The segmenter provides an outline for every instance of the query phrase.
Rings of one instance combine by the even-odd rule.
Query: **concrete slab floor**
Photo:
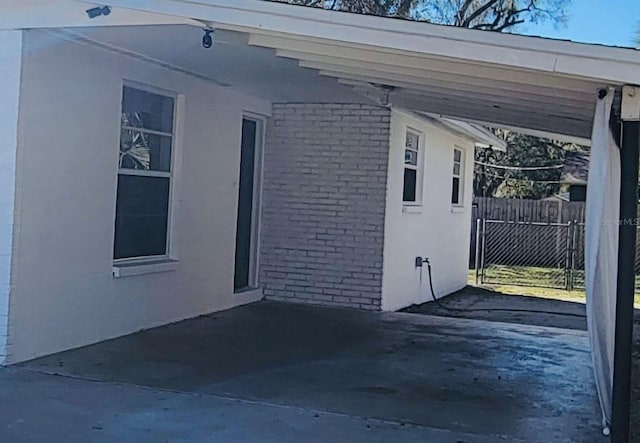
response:
[[[59,441],[53,436],[64,436],[64,441],[350,441],[389,441],[478,442],[509,441],[546,442],[556,441],[587,442],[607,441],[600,435],[600,417],[590,365],[587,336],[580,331],[398,313],[372,313],[262,302],[32,361],[0,371],[0,442]]]

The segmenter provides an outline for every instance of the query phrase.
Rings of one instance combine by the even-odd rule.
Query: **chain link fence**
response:
[[[491,220],[479,220],[478,247],[477,251],[480,255],[476,261],[480,264],[477,276],[480,284],[502,284],[559,288],[570,288],[570,262],[573,230],[571,224],[510,222]]]
[[[570,290],[585,290],[585,228],[583,223],[572,222],[566,223],[529,223],[479,219],[476,228],[475,267],[477,284],[491,284],[554,288]],[[640,293],[640,241],[636,245],[636,293]]]
[[[583,223],[575,225],[575,233],[576,239],[574,242],[575,248],[573,257],[572,274],[572,281],[573,279],[572,289],[585,289],[585,227]],[[636,294],[640,294],[640,225],[637,232],[636,251],[635,274],[636,274],[635,289]]]

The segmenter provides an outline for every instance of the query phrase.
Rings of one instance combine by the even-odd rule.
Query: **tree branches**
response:
[[[424,0],[419,3],[421,9],[419,14],[429,21],[437,23],[448,24],[460,27],[501,32],[514,30],[519,25],[527,22],[536,23],[548,21],[558,25],[567,21],[567,8],[572,0]]]
[[[487,30],[502,32],[514,30],[517,26],[527,22],[536,23],[545,21],[560,24],[567,21],[567,8],[572,0],[276,0],[289,3],[364,14],[407,18],[474,29]]]

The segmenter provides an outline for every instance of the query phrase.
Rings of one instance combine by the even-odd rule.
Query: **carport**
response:
[[[261,301],[261,302],[8,367],[0,373],[0,439],[15,442],[40,440],[149,442],[164,441],[249,441],[386,442],[409,441],[439,442],[552,441],[592,442],[600,439],[597,398],[593,389],[587,335],[580,331],[444,318],[392,312],[378,313]]]
[[[278,56],[296,60],[300,66],[317,70],[324,76],[334,78],[378,104],[394,104],[420,113],[433,114],[539,135],[588,143],[594,133],[593,149],[601,154],[591,156],[603,160],[601,174],[593,174],[594,185],[590,189],[606,189],[603,193],[590,195],[590,205],[596,209],[589,225],[592,252],[588,257],[588,293],[594,308],[590,310],[593,346],[604,415],[612,423],[613,441],[628,441],[630,367],[632,328],[635,243],[637,200],[638,146],[640,142],[640,90],[635,87],[640,77],[640,55],[633,50],[451,28],[427,24],[333,12],[251,0],[152,1],[113,0],[110,15],[87,22],[84,2],[62,4],[51,7],[41,2],[26,2],[24,8],[15,15],[0,18],[0,28],[69,28],[77,26],[187,24],[213,30],[238,32],[248,36],[248,45],[271,48]],[[602,231],[603,215],[620,221],[619,228]],[[611,138],[622,140],[620,151],[611,149]],[[605,247],[613,239],[619,242],[619,248]],[[610,112],[613,134],[608,134]],[[613,399],[610,403],[611,377],[613,381]],[[612,362],[615,336],[615,363]]]

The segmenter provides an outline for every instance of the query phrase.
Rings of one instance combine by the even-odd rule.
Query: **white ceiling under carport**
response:
[[[242,33],[220,30],[216,31],[214,47],[205,50],[201,44],[203,33],[202,28],[189,25],[103,27],[68,29],[54,32],[59,36],[136,57],[200,77],[224,86],[232,86],[239,90],[273,101],[362,102],[362,97],[347,86],[341,85],[335,79],[319,76],[316,70],[299,67],[297,61],[276,57],[274,50],[248,45],[248,36]]]
[[[205,79],[225,87],[231,87],[273,101],[331,103],[362,103],[371,102],[377,104],[384,98],[384,92],[374,88],[370,91],[359,86],[347,85],[329,76],[319,75],[318,69],[299,66],[298,61],[276,56],[276,50],[249,45],[249,35],[233,31],[219,30],[215,32],[214,45],[210,50],[201,46],[202,29],[191,25],[148,25],[140,26],[82,28],[44,31],[62,38],[136,58]],[[501,150],[506,149],[506,143],[478,125],[448,119],[432,114],[423,114],[422,117],[434,124],[476,142],[492,146]]]
[[[572,136],[588,138],[590,134],[597,90],[606,84],[588,80],[557,78],[534,75],[525,70],[508,70],[478,63],[463,63],[442,58],[427,58],[395,53],[371,53],[359,48],[345,47],[336,47],[326,42],[291,41],[285,38],[256,35],[252,35],[249,41],[252,45],[278,48],[276,55],[298,59],[301,66],[320,70],[321,74],[339,79],[342,83],[366,88],[372,85],[383,85],[392,87],[391,100],[395,105],[414,110],[440,114],[492,124],[504,125],[522,128],[532,128],[551,133],[565,133]]]
[[[95,3],[80,0],[11,0],[0,6],[0,29],[67,28],[91,27],[90,33],[97,40],[115,37],[100,34],[102,26],[121,26],[116,34],[139,33],[132,41],[155,39],[179,46],[189,43],[185,53],[193,54],[203,33],[195,27],[212,26],[221,40],[212,54],[238,55],[238,63],[216,64],[216,57],[202,58],[208,63],[206,73],[215,73],[218,81],[256,92],[242,83],[258,85],[262,95],[268,90],[282,100],[308,100],[320,97],[350,101],[362,100],[362,92],[375,100],[414,111],[519,130],[537,135],[561,135],[573,140],[587,141],[590,137],[597,92],[601,87],[640,84],[640,52],[634,50],[472,30],[371,16],[359,15],[257,0],[109,0],[113,9],[110,16],[89,20],[83,11]],[[232,35],[222,30],[244,34],[241,53],[235,54],[234,42],[225,41]],[[176,33],[145,25],[187,25],[192,26]],[[182,57],[182,52],[175,49],[157,57]],[[249,64],[240,64],[240,58],[250,60]],[[281,63],[276,64],[274,54],[280,56]]]
[[[543,134],[556,134],[586,140],[590,138],[597,91],[603,87],[640,83],[640,52],[634,50],[480,31],[294,6],[255,0],[158,0],[154,1],[112,0],[112,5],[181,17],[192,17],[210,24],[214,28],[238,31],[248,34],[250,45],[274,49],[279,56],[297,61],[303,67],[317,69],[321,74],[383,98],[390,88],[389,98],[394,105],[412,110]]]

